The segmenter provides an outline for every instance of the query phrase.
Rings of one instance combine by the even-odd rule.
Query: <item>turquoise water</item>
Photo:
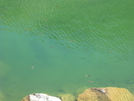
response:
[[[57,0],[22,0],[0,0],[0,69],[0,95],[4,97],[3,101],[20,101],[23,97],[32,93],[43,92],[55,96],[59,94],[66,93],[70,93],[76,96],[82,91],[90,87],[122,87],[126,88],[133,93],[134,87],[134,41],[134,18],[133,7],[134,1],[132,0],[127,1],[125,0],[118,0],[114,1],[110,0],[109,1],[105,0],[70,0],[66,1],[62,0],[55,1]],[[85,75],[89,75],[90,73],[91,77],[85,77]],[[88,81],[93,81],[93,83],[89,83]]]

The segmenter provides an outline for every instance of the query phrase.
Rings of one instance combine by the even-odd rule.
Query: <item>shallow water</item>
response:
[[[76,95],[86,88],[93,87],[107,87],[111,86],[116,87],[123,87],[129,89],[133,94],[134,86],[134,78],[133,74],[134,68],[134,40],[133,42],[134,36],[134,23],[134,15],[133,11],[134,7],[133,5],[134,1],[130,0],[129,1],[123,0],[110,1],[104,0],[72,0],[68,1],[60,0],[57,1],[53,0],[27,0],[7,0],[0,0],[0,46],[0,91],[3,95],[5,99],[2,101],[19,101],[25,96],[31,93],[35,93],[40,92],[49,94],[55,96],[62,93],[70,93]],[[85,77],[85,75],[89,75],[90,73],[91,77]],[[88,81],[93,81],[93,83],[89,83]]]

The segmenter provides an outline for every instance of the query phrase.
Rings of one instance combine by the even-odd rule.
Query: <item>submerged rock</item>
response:
[[[6,75],[9,70],[9,66],[6,64],[2,62],[0,62],[0,77],[5,76],[6,76]]]
[[[4,99],[5,101],[4,96],[0,90],[0,101],[4,101]]]
[[[76,101],[75,97],[71,94],[62,94],[58,96],[62,101]]]
[[[86,89],[83,93],[78,96],[77,101],[134,101],[134,97],[127,89],[114,87],[108,87],[104,88],[92,88]]]
[[[30,95],[23,98],[22,101],[62,101],[58,98],[53,96],[46,95],[48,94],[39,93],[36,93],[34,94],[30,94]]]

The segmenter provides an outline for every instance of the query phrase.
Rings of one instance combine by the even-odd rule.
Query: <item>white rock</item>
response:
[[[36,93],[34,94],[30,94],[29,96],[29,100],[32,101],[61,101],[59,98],[47,95],[47,94],[40,93]]]

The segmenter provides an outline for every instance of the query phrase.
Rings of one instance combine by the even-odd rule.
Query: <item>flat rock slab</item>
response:
[[[92,88],[86,89],[83,93],[78,96],[77,101],[134,101],[134,97],[127,89],[114,87],[108,87],[104,88]]]

